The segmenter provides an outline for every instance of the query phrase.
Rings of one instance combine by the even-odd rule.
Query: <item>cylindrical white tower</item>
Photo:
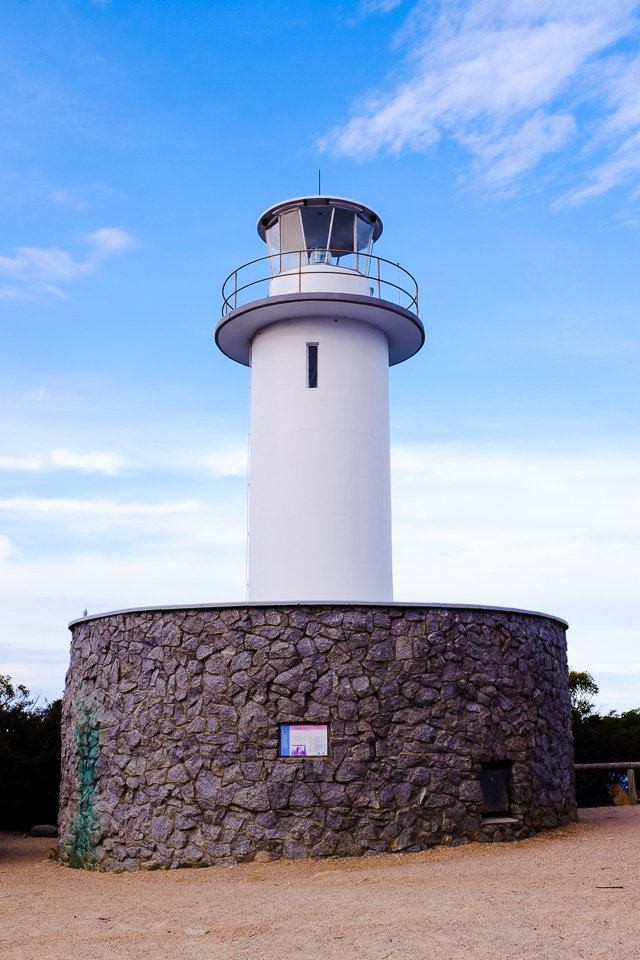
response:
[[[417,314],[417,288],[413,279],[397,265],[371,255],[372,244],[382,233],[382,223],[373,210],[353,201],[329,197],[309,197],[286,201],[267,210],[258,223],[259,234],[268,244],[269,256],[234,271],[223,287],[225,313],[216,330],[217,345],[228,356],[251,367],[248,600],[277,602],[332,601],[385,602],[392,601],[391,519],[389,445],[388,366],[410,357],[421,348],[425,336]],[[252,300],[262,285],[268,283],[267,296]]]

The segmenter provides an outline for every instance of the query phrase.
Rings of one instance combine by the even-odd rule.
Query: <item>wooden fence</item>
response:
[[[634,805],[638,803],[635,779],[635,769],[640,769],[640,761],[635,762],[595,763],[580,763],[574,765],[576,771],[583,770],[625,770],[628,783],[628,792],[630,803]]]

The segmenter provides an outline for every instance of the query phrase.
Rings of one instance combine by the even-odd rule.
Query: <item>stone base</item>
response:
[[[412,605],[242,604],[124,611],[75,621],[63,711],[63,768],[60,821],[60,857],[71,865],[112,871],[290,858],[341,856],[419,850],[437,844],[522,837],[576,818],[564,622],[541,614],[493,608]],[[278,757],[280,723],[329,724],[328,757]],[[484,764],[506,763],[509,770],[509,808],[495,817],[484,815],[480,775]]]

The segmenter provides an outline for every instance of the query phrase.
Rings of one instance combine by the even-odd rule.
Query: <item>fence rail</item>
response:
[[[582,763],[574,764],[575,771],[586,770],[625,770],[627,778],[629,800],[632,805],[636,805],[638,802],[635,778],[635,770],[640,768],[640,761],[634,761],[630,762],[594,763]]]

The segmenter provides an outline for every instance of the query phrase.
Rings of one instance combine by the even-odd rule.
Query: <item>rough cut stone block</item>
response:
[[[336,856],[419,849],[433,844],[516,838],[575,818],[564,624],[539,614],[471,609],[396,606],[227,607],[146,611],[85,619],[73,625],[72,653],[63,707],[63,775],[61,787],[60,856],[63,861],[109,871],[310,856]],[[511,809],[519,822],[493,828],[482,820],[481,764],[494,761],[510,763]],[[328,758],[278,758],[279,722],[328,723]]]

